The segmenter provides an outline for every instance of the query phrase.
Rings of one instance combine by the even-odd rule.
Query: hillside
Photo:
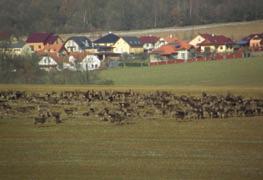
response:
[[[252,33],[255,33],[262,32],[263,26],[263,20],[259,20],[255,21],[238,22],[224,23],[219,23],[203,25],[190,26],[174,27],[161,28],[151,29],[138,30],[122,31],[114,31],[115,34],[122,36],[132,36],[153,35],[163,37],[171,35],[178,37],[182,39],[189,40],[196,36],[199,33],[209,33],[222,34],[226,36],[230,37],[236,40],[238,40]],[[89,37],[94,40],[108,32],[104,31],[99,31],[101,32],[85,33],[80,33],[81,35],[85,35]],[[66,38],[76,35],[80,35],[75,33],[74,33],[72,34],[62,34],[60,35],[64,38],[62,39],[68,39]]]
[[[262,8],[263,9],[262,0],[219,0],[175,0],[116,0],[112,1],[100,0],[96,1],[88,0],[80,0],[77,4],[75,0],[22,0],[1,0],[0,5],[2,8],[0,12],[0,31],[7,31],[19,36],[28,34],[32,32],[44,32],[67,33],[90,32],[105,31],[128,30],[152,28],[159,28],[177,26],[197,25],[226,22],[243,21],[259,20],[263,18]]]
[[[101,79],[106,79],[113,80],[115,85],[137,85],[160,86],[241,86],[245,87],[254,86],[263,86],[263,73],[262,69],[263,65],[263,58],[250,58],[248,59],[232,60],[228,60],[217,62],[215,61],[184,64],[166,65],[153,67],[131,68],[121,68],[106,70],[102,71],[100,75]]]
[[[238,40],[252,33],[255,33],[262,32],[263,28],[263,20],[259,20],[257,21],[238,22],[226,23],[219,23],[203,25],[190,26],[180,27],[176,27],[157,29],[143,30],[139,31],[135,31],[117,32],[117,34],[124,35],[133,35],[137,36],[144,35],[148,35],[150,34],[162,37],[168,36],[172,34],[173,36],[178,37],[182,39],[189,40],[195,37],[197,34],[202,33],[207,33],[222,34],[226,36],[230,37],[236,40]]]

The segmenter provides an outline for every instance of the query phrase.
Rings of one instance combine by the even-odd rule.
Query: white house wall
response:
[[[82,51],[79,46],[75,41],[71,40],[70,40],[66,42],[65,47],[66,48],[68,52],[82,52]],[[72,47],[73,49],[74,50],[71,49]]]
[[[54,66],[59,65],[57,63],[53,58],[49,57],[43,57],[38,64],[40,65],[38,66]]]
[[[190,52],[186,50],[182,50],[177,52],[178,54],[177,55],[177,59],[184,60],[188,60],[190,57]]]
[[[97,56],[91,56],[89,55],[85,57],[80,64],[82,72],[83,71],[90,71],[95,70],[100,68],[101,64],[101,63]]]

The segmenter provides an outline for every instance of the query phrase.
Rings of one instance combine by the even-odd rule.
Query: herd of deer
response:
[[[126,123],[132,119],[159,118],[173,118],[182,120],[187,119],[205,119],[239,117],[263,116],[263,100],[254,98],[244,98],[240,96],[236,96],[231,94],[223,95],[210,95],[203,93],[199,96],[178,96],[173,93],[165,91],[148,92],[126,91],[102,90],[90,90],[85,92],[77,91],[51,92],[47,93],[30,93],[18,91],[0,91],[0,117],[21,114],[27,115],[34,114],[34,124],[42,124],[47,123],[50,119],[54,119],[57,124],[62,122],[62,116],[69,117],[81,116],[90,119],[95,119],[120,124]]]

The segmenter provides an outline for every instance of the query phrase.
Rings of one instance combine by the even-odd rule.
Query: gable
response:
[[[197,36],[192,40],[188,43],[191,44],[189,45],[196,46],[206,40],[205,39],[205,38],[200,35]]]
[[[71,45],[72,47],[72,45],[76,46],[80,49],[85,50],[85,49],[92,48],[93,46],[92,42],[91,41],[91,40],[84,36],[74,36],[76,37],[72,37],[67,40],[65,44],[68,46]]]
[[[40,60],[38,64],[41,66],[56,66],[57,64],[57,63],[52,57],[46,56],[44,57]]]
[[[122,38],[121,38],[115,43],[114,47],[116,48],[121,47],[127,47],[127,49],[130,45]]]

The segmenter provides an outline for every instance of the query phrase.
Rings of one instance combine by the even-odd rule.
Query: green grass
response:
[[[260,58],[255,58],[234,60],[230,60],[206,62],[191,63],[183,64],[167,65],[151,67],[133,68],[120,68],[116,69],[106,70],[101,73],[101,78],[106,79],[113,80],[115,85],[139,85],[162,86],[263,86],[263,57],[258,57]]]
[[[196,121],[181,123],[169,119],[137,121],[135,125],[118,126],[80,119],[68,120],[60,126],[52,126],[40,128],[34,127],[31,118],[18,117],[9,119],[0,120],[0,179],[115,179],[229,179],[263,179],[263,122],[261,118]]]
[[[76,90],[80,91],[84,91],[92,89],[97,90],[125,90],[132,89],[138,91],[146,91],[161,90],[172,91],[178,94],[195,95],[199,95],[204,91],[215,94],[232,93],[246,96],[263,97],[263,57],[256,57],[256,58],[229,60],[214,62],[202,62],[187,64],[180,64],[156,66],[152,67],[124,68],[110,69],[101,71],[99,77],[104,80],[114,80],[114,85],[104,85],[100,86],[90,85],[44,85],[4,84],[0,84],[0,90],[18,90],[35,92],[60,91]]]

